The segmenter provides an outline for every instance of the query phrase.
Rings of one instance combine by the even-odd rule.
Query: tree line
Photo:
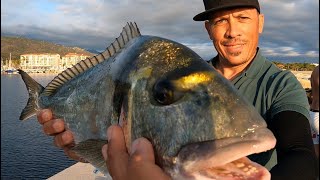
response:
[[[274,61],[272,62],[277,65],[277,67],[281,68],[282,69],[287,69],[295,71],[313,71],[316,66],[315,64],[307,63],[285,63]]]

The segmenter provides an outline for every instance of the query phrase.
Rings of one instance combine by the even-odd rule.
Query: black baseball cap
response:
[[[241,7],[251,7],[256,8],[259,13],[260,13],[260,6],[258,0],[203,0],[205,8],[205,11],[198,14],[192,19],[195,21],[204,21],[209,19],[211,14],[216,11],[224,9],[234,8]]]

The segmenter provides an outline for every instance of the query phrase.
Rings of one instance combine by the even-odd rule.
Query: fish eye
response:
[[[153,90],[153,96],[154,98],[159,104],[164,105],[168,105],[173,103],[182,97],[181,93],[177,91],[175,91],[174,86],[168,81],[160,81],[155,84]]]

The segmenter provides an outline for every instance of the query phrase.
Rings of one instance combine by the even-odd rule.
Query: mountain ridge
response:
[[[93,53],[85,49],[78,47],[76,47],[66,46],[50,42],[43,40],[39,40],[27,38],[19,36],[1,36],[1,60],[9,60],[10,58],[10,52],[11,54],[11,58],[14,62],[14,60],[19,60],[21,54],[38,53],[51,53],[58,54],[61,56],[63,56],[69,53],[75,53],[84,54],[90,56],[92,56],[96,53]]]

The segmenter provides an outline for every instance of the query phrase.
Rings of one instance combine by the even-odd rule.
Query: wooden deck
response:
[[[87,163],[83,163],[79,162],[60,172],[47,179],[50,180],[111,180],[111,177],[109,176],[104,176],[101,172],[97,171],[96,170],[91,164]]]

